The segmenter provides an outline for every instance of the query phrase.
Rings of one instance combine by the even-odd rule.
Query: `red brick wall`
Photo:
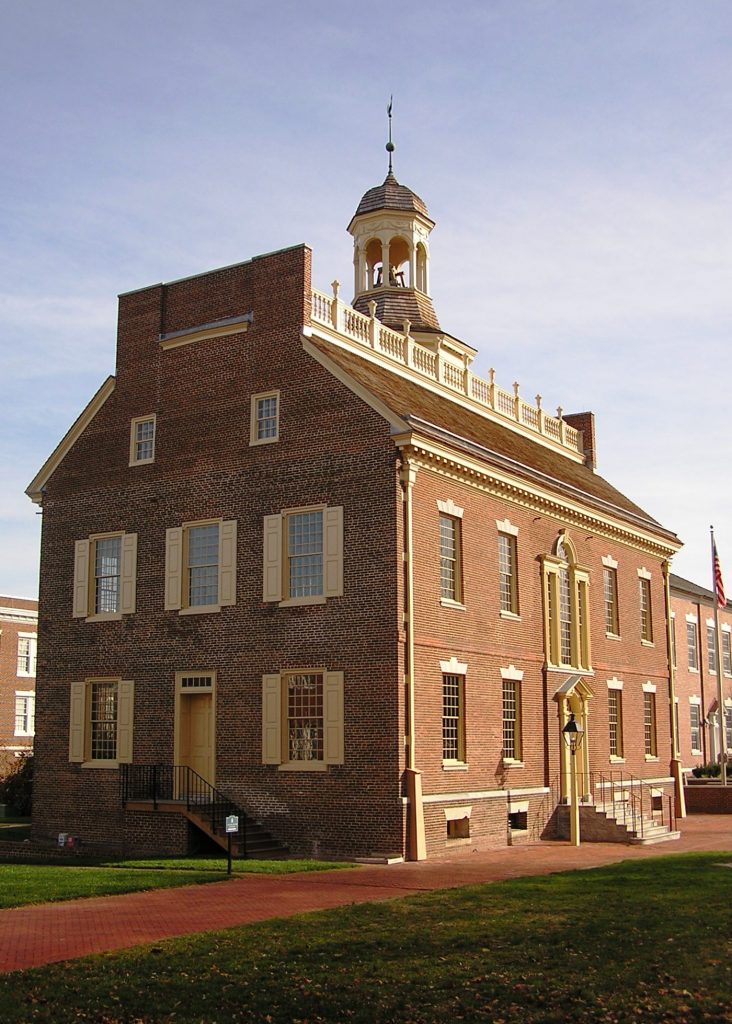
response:
[[[423,794],[475,794],[528,789],[536,792],[514,798],[531,803],[531,816],[551,814],[550,802],[536,790],[558,784],[560,743],[558,709],[553,693],[571,672],[545,670],[540,556],[551,552],[559,530],[568,524],[546,515],[541,515],[426,469],[419,469],[414,490],[416,622],[417,725],[416,762],[423,775]],[[569,526],[581,564],[590,570],[590,612],[593,673],[582,676],[593,691],[588,737],[591,771],[605,774],[620,767],[609,760],[607,680],[615,676],[623,681],[625,771],[649,779],[669,776],[670,746],[663,581],[660,560]],[[442,678],[440,663],[454,656],[467,666],[465,698],[467,768],[442,767]],[[438,501],[451,499],[464,510],[462,526],[464,609],[440,606]],[[505,765],[502,758],[502,669],[512,665],[522,671],[523,767]],[[519,621],[500,617],[496,520],[507,519],[518,528]],[[456,799],[458,803],[472,804],[471,837],[505,844],[507,804],[494,797]],[[602,558],[608,554],[617,559],[621,639],[610,639],[605,633]],[[644,755],[643,683],[656,684],[658,760],[648,761]],[[653,647],[641,644],[638,569],[643,567],[652,573]],[[445,845],[445,803],[427,805],[425,817],[429,848],[435,852]]]
[[[175,671],[217,672],[216,784],[298,852],[353,854],[401,850],[404,824],[399,789],[402,742],[398,633],[401,611],[397,604],[397,547],[401,528],[396,452],[386,423],[302,351],[300,329],[309,316],[310,252],[301,247],[175,284],[121,296],[117,387],[49,483],[44,503],[41,585],[43,655],[39,668],[39,701],[43,714],[38,733],[37,827],[74,832],[91,841],[110,841],[154,824],[124,819],[119,804],[117,771],[81,768],[68,762],[69,686],[73,680],[110,675],[135,680],[134,761],[173,763]],[[321,773],[286,773],[261,763],[261,677],[287,668],[320,666],[345,672],[345,763]],[[345,595],[318,606],[285,608],[262,603],[262,517],[288,507],[321,502],[344,507]],[[186,521],[218,516],[238,521],[238,603],[218,613],[188,616],[163,611],[165,530]],[[71,618],[74,540],[105,529],[138,533],[137,611],[121,621],[91,623]],[[250,331],[161,352],[158,335],[246,312],[254,313]],[[275,444],[249,447],[250,395],[275,388],[281,391],[280,440]],[[156,460],[150,465],[128,468],[130,419],[153,411],[157,416]],[[159,824],[161,846],[180,841]]]

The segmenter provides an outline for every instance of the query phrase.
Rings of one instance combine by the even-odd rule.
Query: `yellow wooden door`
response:
[[[184,694],[181,699],[180,742],[180,764],[188,766],[210,784],[214,784],[212,696],[209,692],[199,694]]]

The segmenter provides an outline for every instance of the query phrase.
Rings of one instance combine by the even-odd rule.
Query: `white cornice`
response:
[[[115,387],[115,377],[110,375],[104,382],[64,436],[28,486],[25,493],[29,496],[34,503],[42,504],[43,491],[48,481],[57,468],[112,393]]]

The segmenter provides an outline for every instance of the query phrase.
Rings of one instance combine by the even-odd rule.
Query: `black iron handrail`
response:
[[[653,785],[647,781],[622,770],[612,770],[601,773],[590,772],[590,788],[592,792],[599,791],[595,797],[595,805],[617,818],[618,804],[623,804],[623,818],[626,824],[630,821],[632,831],[644,839],[647,822],[659,823],[657,816],[660,811],[660,824],[668,827],[671,832],[675,831],[675,818],[673,797],[666,797],[666,810],[662,798],[658,808],[654,808]],[[615,799],[619,790],[622,799]]]
[[[143,764],[121,764],[120,769],[120,780],[121,798],[123,805],[135,800],[152,801],[155,811],[161,801],[178,803],[187,810],[207,822],[212,831],[222,837],[226,837],[226,818],[233,815],[239,818],[239,830],[236,839],[243,856],[246,832],[246,815],[244,811],[190,767],[185,765]]]

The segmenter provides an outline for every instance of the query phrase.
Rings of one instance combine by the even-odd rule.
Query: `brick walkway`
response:
[[[681,840],[648,847],[632,847],[616,844],[586,844],[576,849],[561,841],[470,853],[419,863],[363,867],[353,870],[278,876],[240,876],[217,883],[19,908],[0,911],[0,973],[193,933],[204,932],[274,918],[357,903],[386,900],[432,890],[567,870],[595,867],[627,859],[698,850],[732,851],[732,817],[723,815],[695,815],[683,820]]]

